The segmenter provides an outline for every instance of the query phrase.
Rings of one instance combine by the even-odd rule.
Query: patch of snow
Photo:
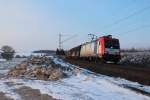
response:
[[[15,100],[21,100],[21,98],[15,91],[14,93],[15,88],[14,87],[10,87],[4,83],[8,81],[0,80],[0,92],[2,92],[6,94],[4,95]]]
[[[9,69],[14,67],[21,62],[25,60],[25,58],[15,58],[9,61],[6,61],[0,62],[0,73],[2,74],[6,74]]]
[[[95,73],[85,69],[81,68],[78,69],[81,69],[80,72],[81,73],[85,74],[90,75],[94,74],[95,76],[95,78],[96,76],[98,80],[98,78],[102,79],[100,78],[105,79],[109,81],[118,85],[120,85],[130,87],[136,88],[143,91],[150,93],[150,86],[142,85],[136,82],[129,81],[122,78],[116,78],[108,76]],[[54,58],[54,62],[57,64],[62,64],[60,65],[70,67],[73,68],[78,66],[76,66],[72,65],[68,63],[66,63],[62,60],[57,58]]]
[[[17,52],[19,53],[15,53],[15,57],[16,55],[23,56],[27,56],[27,57],[31,56],[32,53],[30,52]]]
[[[119,85],[124,86],[135,88],[146,92],[149,93],[150,93],[150,86],[142,85],[137,82],[132,82],[121,78],[117,78],[107,77],[105,75],[105,79],[106,79],[114,83]]]
[[[68,78],[58,81],[51,81],[33,80],[14,79],[11,80],[11,82],[18,83],[23,83],[24,86],[26,86],[30,87],[34,89],[38,89],[42,92],[41,93],[50,95],[54,98],[64,100],[150,100],[150,97],[145,96],[141,94],[139,94],[128,89],[126,89],[112,83],[105,79],[96,77],[93,75],[94,76],[89,76],[82,74],[81,74],[77,76],[73,76],[69,78]]]
[[[5,59],[0,59],[0,62],[5,62],[7,60]]]
[[[0,74],[5,74],[10,70],[6,69],[4,70],[0,70]]]
[[[47,54],[45,53],[33,53],[30,55],[35,56],[45,56]]]
[[[62,66],[68,67],[72,67],[72,65],[63,61],[62,59],[57,58],[53,58],[53,60],[55,63],[56,64],[60,64]]]
[[[140,90],[144,91],[148,93],[150,93],[150,86],[142,85],[136,82],[132,82],[121,78],[116,78],[112,77],[99,74],[97,74],[88,70],[85,69],[79,68],[83,70],[80,71],[85,74],[94,74],[100,78],[103,78],[110,81],[111,82],[116,84],[119,85],[130,87],[136,88]],[[63,62],[63,60],[56,58],[54,60],[55,63],[60,64],[63,66],[68,66],[77,67],[68,63]]]

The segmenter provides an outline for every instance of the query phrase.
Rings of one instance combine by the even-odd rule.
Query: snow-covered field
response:
[[[150,52],[147,51],[143,52],[145,51],[141,52],[126,52],[122,53],[122,56],[121,63],[128,64],[135,64],[146,65],[150,65]]]
[[[124,84],[135,87],[148,92],[150,93],[150,86],[144,86],[137,83],[128,81],[123,79],[110,77],[98,74],[96,74],[87,70],[79,68],[78,67],[65,62],[60,59],[53,57],[52,58],[55,63],[60,64],[64,67],[70,68],[71,70],[66,70],[66,73],[70,75],[70,77],[57,81],[51,81],[35,80],[19,79],[9,78],[11,79],[2,78],[0,81],[0,92],[3,92],[7,94],[5,95],[15,99],[16,100],[21,100],[21,98],[14,90],[19,88],[23,86],[27,86],[32,88],[34,89],[38,89],[44,94],[48,94],[54,98],[65,100],[150,100],[150,97],[143,95],[123,87]],[[7,83],[10,82],[14,84],[15,85],[9,86],[7,85]],[[77,71],[76,72],[76,74],[72,74],[72,70]],[[6,69],[7,71],[9,67],[8,64]],[[1,68],[4,64],[4,61],[2,65],[1,63]],[[9,64],[12,65],[16,65],[14,64]],[[2,67],[0,70],[1,71]]]

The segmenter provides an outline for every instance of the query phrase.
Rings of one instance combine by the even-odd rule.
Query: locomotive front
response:
[[[119,39],[114,38],[113,39],[111,35],[105,37],[104,35],[103,39],[104,45],[104,49],[103,47],[104,52],[103,56],[104,60],[108,61],[112,61],[116,63],[121,59],[120,52],[120,46]]]

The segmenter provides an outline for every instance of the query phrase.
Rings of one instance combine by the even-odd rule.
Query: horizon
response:
[[[59,40],[59,33],[63,34],[62,40],[65,40],[72,36],[75,37],[67,41],[62,45],[65,50],[73,47],[90,40],[88,36],[89,33],[96,34],[94,35],[101,36],[110,34],[114,37],[120,39],[121,49],[128,48],[137,48],[150,49],[150,42],[149,40],[150,34],[148,34],[150,31],[150,19],[149,21],[150,13],[150,1],[146,0],[127,0],[123,1],[119,0],[91,0],[93,1],[87,0],[77,0],[73,1],[65,0],[60,1],[58,0],[53,1],[51,0],[21,0],[23,1],[17,0],[12,1],[10,0],[6,0],[4,1],[0,0],[0,33],[1,34],[0,41],[0,48],[4,45],[9,45],[13,47],[17,52],[31,52],[35,50],[55,50],[58,48]]]

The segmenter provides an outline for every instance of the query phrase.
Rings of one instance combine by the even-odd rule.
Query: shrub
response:
[[[7,59],[5,60],[10,60],[14,57],[15,51],[11,46],[6,46],[8,45],[4,46],[1,48],[2,52],[1,54],[2,58]]]

